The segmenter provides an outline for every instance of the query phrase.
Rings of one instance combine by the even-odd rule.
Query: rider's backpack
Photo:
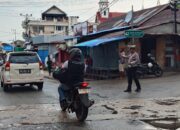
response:
[[[53,78],[57,79],[58,80],[62,83],[67,83],[68,81],[68,69],[64,68],[60,68],[56,69],[53,73]]]

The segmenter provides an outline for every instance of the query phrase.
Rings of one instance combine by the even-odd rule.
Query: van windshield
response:
[[[12,54],[11,56],[10,54],[9,62],[12,63],[16,63],[19,64],[17,63],[21,64],[19,63],[25,64],[34,63],[38,63],[39,61],[39,59],[37,55],[35,54]]]

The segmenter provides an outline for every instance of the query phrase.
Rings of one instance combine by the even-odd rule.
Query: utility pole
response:
[[[32,17],[32,14],[22,14],[22,13],[19,15],[25,17],[25,20],[23,24],[24,24],[25,32],[26,38],[27,36],[27,41],[31,40],[30,39],[30,35],[28,31],[28,25],[30,17]]]
[[[144,10],[144,0],[142,0],[142,10]]]
[[[131,24],[131,28],[133,31],[134,21],[134,16],[133,18],[134,13],[133,4],[132,6],[132,15]],[[132,41],[133,46],[135,43],[135,38],[133,36]]]
[[[17,35],[16,29],[12,29],[12,31],[14,35],[14,41],[16,41],[16,37]]]
[[[177,33],[177,1],[175,0],[174,3],[174,24],[175,32],[175,36]]]
[[[178,64],[177,66],[176,56],[179,55],[177,51],[177,11],[178,11],[177,7],[178,1],[176,0],[171,0],[170,3],[170,7],[174,14],[174,43],[175,57],[175,66],[177,69]]]
[[[170,3],[170,7],[174,14],[174,33],[176,36],[177,32],[177,11],[178,11],[177,7],[178,1],[176,0],[171,0]]]
[[[161,3],[160,2],[160,0],[157,1],[157,5],[158,7]]]

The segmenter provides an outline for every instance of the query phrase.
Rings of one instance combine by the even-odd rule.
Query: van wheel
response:
[[[43,83],[40,83],[36,86],[38,86],[38,90],[41,91],[42,91],[43,87]]]
[[[10,87],[8,86],[10,85],[3,84],[3,88],[4,92],[8,92]]]

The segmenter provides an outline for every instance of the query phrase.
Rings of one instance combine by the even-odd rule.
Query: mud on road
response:
[[[166,99],[150,99],[146,100],[134,99],[128,100],[128,99],[113,101],[106,101],[108,102],[103,101],[96,104],[90,109],[89,114],[87,121],[91,122],[95,121],[116,120],[127,120],[142,121],[151,125],[155,127],[168,128],[179,128],[179,123],[180,107],[180,103],[178,98],[175,99],[171,98]],[[62,112],[61,111],[58,104],[35,104],[33,105],[28,105],[8,106],[0,107],[0,128],[4,128],[18,127],[26,125],[54,124],[57,123],[77,123],[76,119],[75,114],[71,114]],[[169,104],[168,101],[174,102],[173,104]]]

